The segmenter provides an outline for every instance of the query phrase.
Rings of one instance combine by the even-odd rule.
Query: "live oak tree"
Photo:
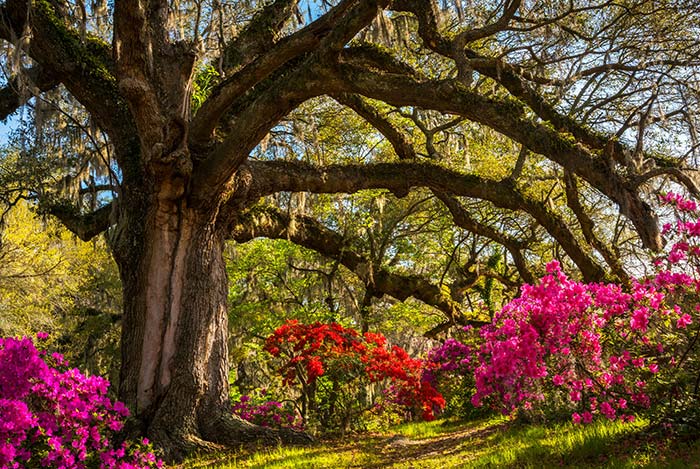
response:
[[[357,274],[373,295],[413,296],[443,311],[450,323],[467,321],[456,300],[469,279],[451,293],[423,277],[400,274],[348,246],[337,226],[271,203],[279,193],[347,193],[380,188],[400,198],[420,188],[449,214],[457,226],[479,238],[502,246],[522,282],[534,279],[530,253],[543,229],[588,281],[614,276],[625,282],[624,260],[616,242],[623,230],[595,224],[601,214],[609,218],[615,209],[636,231],[644,247],[658,251],[663,243],[648,193],[670,179],[697,195],[693,169],[697,152],[698,8],[693,1],[524,1],[342,0],[304,3],[297,0],[226,2],[219,0],[118,0],[114,3],[52,0],[6,0],[0,9],[4,64],[9,73],[0,97],[3,118],[27,103],[36,112],[46,102],[84,132],[85,142],[65,138],[42,143],[40,136],[62,131],[39,125],[25,163],[63,158],[70,169],[57,178],[67,192],[49,190],[42,179],[37,187],[15,186],[2,193],[10,200],[20,193],[37,199],[41,211],[55,216],[83,240],[106,231],[123,286],[122,359],[119,394],[141,422],[142,429],[173,459],[191,450],[259,438],[300,441],[304,435],[255,428],[229,416],[226,283],[222,252],[226,239],[285,238],[334,259]],[[352,110],[392,147],[391,157],[371,151],[353,162],[337,163],[312,155],[303,137],[285,138],[287,118],[309,103]],[[471,170],[472,151],[487,140],[501,168],[479,173]],[[479,215],[485,205],[508,217],[508,223]],[[488,136],[459,140],[470,131]],[[272,149],[284,147],[283,157],[275,158]],[[82,151],[64,152],[71,145]]]

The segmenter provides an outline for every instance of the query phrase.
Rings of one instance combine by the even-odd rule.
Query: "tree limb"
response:
[[[588,281],[599,281],[605,277],[605,270],[579,246],[574,235],[563,220],[540,202],[530,198],[521,192],[510,179],[496,181],[469,174],[462,174],[434,164],[413,162],[383,163],[359,165],[332,165],[321,167],[286,161],[249,161],[246,165],[252,181],[247,197],[254,199],[282,191],[322,193],[352,193],[365,189],[387,189],[399,197],[405,196],[413,187],[426,187],[434,191],[486,200],[499,207],[529,213],[559,243],[581,270],[583,277]]]
[[[409,138],[399,129],[394,126],[380,114],[378,110],[364,101],[361,96],[357,95],[343,93],[332,97],[338,102],[350,108],[387,138],[399,159],[408,160],[412,160],[417,158],[413,145]]]
[[[337,28],[352,26],[345,36],[352,37],[363,24],[369,23],[376,13],[377,7],[375,0],[343,0],[326,14],[307,26],[287,37],[280,40],[268,51],[260,55],[217,86],[206,101],[202,105],[192,122],[190,130],[189,141],[195,147],[202,147],[206,145],[219,121],[230,106],[253,87],[271,75],[281,67],[291,61],[317,50],[328,36],[337,33]]]
[[[126,153],[120,150],[131,146],[136,134],[126,104],[121,98],[113,72],[113,65],[111,61],[112,51],[103,41],[90,35],[81,38],[80,34],[69,27],[50,1],[31,2],[31,10],[26,0],[8,0],[0,8],[0,38],[11,42],[22,35],[27,21],[32,33],[32,39],[29,44],[27,53],[41,66],[42,72],[61,81],[69,91],[91,114],[98,126],[109,134],[112,141],[117,147],[116,155],[122,167],[127,167],[124,160]]]
[[[518,101],[484,97],[470,90],[457,80],[441,80],[419,81],[410,77],[393,73],[381,73],[354,66],[349,63],[341,63],[337,67],[327,68],[324,84],[331,94],[342,92],[356,93],[383,101],[396,106],[416,106],[462,116],[473,121],[486,125],[499,132],[558,163],[583,178],[615,202],[635,226],[645,246],[657,250],[661,249],[662,245],[656,216],[648,205],[640,198],[634,185],[614,171],[609,159],[595,155],[574,139],[561,134],[554,129],[529,117],[524,105]]]
[[[60,220],[64,226],[84,241],[88,241],[99,234],[107,230],[111,225],[112,202],[88,214],[80,214],[75,206],[67,204],[53,204],[41,206],[40,211],[54,216]]]
[[[535,278],[529,268],[521,251],[527,246],[521,241],[499,232],[493,228],[483,224],[472,218],[465,208],[461,205],[457,199],[445,193],[435,192],[435,194],[449,210],[456,225],[468,231],[492,240],[506,248],[510,253],[521,277],[527,283],[534,284]]]
[[[502,245],[508,249],[521,276],[526,283],[534,283],[535,278],[529,270],[521,251],[525,247],[523,243],[504,234],[499,233],[494,229],[478,222],[471,217],[457,199],[444,192],[432,190],[436,197],[442,201],[452,214],[453,219],[458,226],[473,233],[490,239]],[[342,94],[333,98],[350,108],[383,134],[392,145],[399,159],[406,160],[413,160],[418,159],[413,146],[404,132],[397,128],[382,116],[377,109],[367,103],[359,95]]]
[[[223,55],[223,71],[227,73],[248,64],[256,57],[269,50],[279,40],[279,36],[284,26],[297,8],[298,0],[277,0],[263,8],[255,15],[239,35],[226,46]]]
[[[383,268],[372,271],[369,267],[369,260],[354,251],[341,235],[327,228],[310,217],[302,216],[289,217],[273,207],[267,207],[249,211],[231,228],[231,237],[238,242],[245,242],[257,237],[265,237],[275,239],[286,239],[294,243],[315,251],[331,259],[335,259],[355,274],[379,296],[386,294],[401,301],[413,297],[443,312],[451,322],[464,325],[471,324],[483,325],[483,321],[471,321],[463,317],[458,304],[444,294],[442,289],[419,277],[395,274]]]
[[[0,90],[0,121],[5,119],[23,105],[34,95],[34,92],[44,92],[55,88],[61,82],[40,67],[40,66],[36,66],[22,72],[22,76],[16,76],[10,77],[7,85]],[[27,81],[31,88],[23,92],[24,86]]]
[[[629,284],[630,280],[629,276],[623,268],[620,262],[618,255],[607,245],[598,238],[593,230],[594,224],[593,220],[589,217],[580,201],[578,186],[574,175],[569,172],[565,172],[565,185],[567,204],[578,220],[583,234],[586,241],[600,253],[620,281]]]

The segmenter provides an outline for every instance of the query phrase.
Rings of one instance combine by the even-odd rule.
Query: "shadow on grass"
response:
[[[567,423],[549,426],[516,424],[497,417],[486,421],[409,424],[393,428],[393,435],[349,436],[344,439],[321,442],[309,447],[260,447],[243,450],[234,455],[224,455],[219,459],[209,459],[209,464],[188,467],[206,467],[218,469],[245,468],[257,469],[268,468],[359,468],[368,469],[391,468],[436,468],[440,469],[486,467],[611,467],[620,468],[657,467],[700,468],[700,441],[681,442],[648,435],[646,422],[627,423],[603,421],[583,426]]]
[[[591,425],[579,426],[568,423],[548,427],[540,426],[514,426],[506,433],[498,435],[486,442],[484,452],[478,451],[476,457],[464,463],[463,467],[530,467],[534,468],[547,467],[606,467],[621,468],[656,467],[660,468],[675,467],[681,468],[700,467],[700,445],[696,442],[691,443],[686,450],[679,453],[676,448],[681,446],[676,442],[665,441],[660,437],[649,437],[646,423],[627,424],[619,422],[600,421]]]

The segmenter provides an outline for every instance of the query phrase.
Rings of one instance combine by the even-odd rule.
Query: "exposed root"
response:
[[[169,463],[182,462],[186,456],[196,453],[206,453],[219,452],[227,448],[223,445],[217,444],[213,442],[205,440],[196,435],[191,433],[173,432],[161,428],[159,429],[151,429],[148,433],[149,438],[156,443],[159,451],[159,456],[165,461]]]
[[[301,445],[307,445],[312,443],[313,439],[307,433],[284,428],[280,429],[273,429],[252,424],[228,413],[222,413],[217,419],[207,424],[205,432],[203,433],[204,437],[216,443],[231,446],[237,446],[242,443],[259,442],[272,445],[284,444]]]
[[[192,454],[204,454],[240,448],[242,444],[257,443],[270,446],[276,446],[281,444],[304,445],[310,444],[314,441],[307,433],[286,429],[273,429],[252,424],[226,412],[221,412],[218,417],[207,419],[201,422],[198,430],[193,430],[192,425],[183,425],[174,427],[161,424],[151,424],[146,435],[156,444],[161,458],[168,463],[179,463]]]

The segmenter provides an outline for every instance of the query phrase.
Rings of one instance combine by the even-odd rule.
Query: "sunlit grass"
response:
[[[390,435],[398,435],[412,439],[423,439],[432,438],[462,430],[469,429],[476,429],[505,422],[506,418],[501,416],[490,419],[480,420],[467,423],[463,422],[437,420],[430,422],[411,422],[398,425],[393,427],[386,432]]]
[[[267,448],[263,448],[251,454],[232,455],[215,458],[210,457],[206,460],[192,461],[184,465],[183,469],[202,467],[218,469],[248,468],[252,469],[275,468],[305,469],[310,468],[346,468],[355,467],[359,468],[374,467],[380,467],[381,460],[380,455],[375,450],[376,441],[370,439],[364,442],[355,441],[347,445],[343,445],[337,442],[330,444],[318,444],[308,447],[287,447],[283,446]]]
[[[542,463],[559,466],[576,466],[602,464],[606,461],[607,455],[621,439],[644,429],[645,423],[626,424],[619,422],[600,421],[590,425],[581,426],[568,423],[549,427],[541,426],[514,426],[506,432],[493,434],[484,439],[480,449],[473,452],[470,463],[471,467],[504,467],[516,465],[520,467],[542,467]]]
[[[546,426],[513,424],[501,417],[458,423],[441,421],[401,424],[380,435],[347,437],[343,439],[317,443],[308,447],[272,447],[213,458],[190,461],[184,468],[206,467],[217,469],[250,468],[394,468],[398,469],[419,468],[447,468],[519,467],[611,467],[615,468],[660,467],[700,467],[700,442],[686,444],[665,442],[661,439],[644,437],[648,424],[641,420],[628,425],[620,422],[601,421],[584,426],[567,423]]]

